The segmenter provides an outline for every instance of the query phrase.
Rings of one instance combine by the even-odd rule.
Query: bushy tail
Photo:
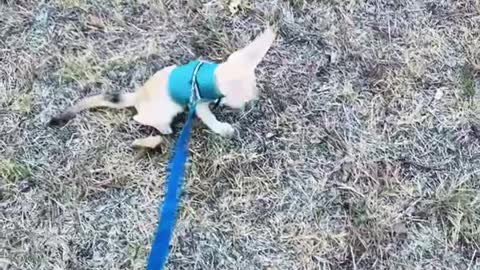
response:
[[[254,69],[261,61],[271,46],[276,36],[275,31],[269,26],[264,32],[248,45],[232,54],[228,59],[228,62],[233,62],[233,63],[242,65],[246,67]]]
[[[84,98],[74,105],[70,107],[62,113],[54,117],[50,120],[49,125],[54,126],[60,126],[66,124],[70,120],[74,118],[76,114],[84,110],[97,107],[103,107],[114,108],[118,109],[135,106],[136,100],[136,93],[124,93],[122,94],[109,94],[97,95],[89,97]]]

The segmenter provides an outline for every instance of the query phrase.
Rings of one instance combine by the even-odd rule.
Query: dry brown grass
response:
[[[278,11],[280,36],[258,71],[261,99],[239,114],[221,109],[221,117],[236,124],[240,136],[231,140],[221,139],[198,124],[191,142],[191,163],[168,269],[480,269],[480,111],[479,94],[480,2],[475,0],[337,1],[244,1],[237,15],[229,15],[227,1],[96,0],[0,1],[0,269],[143,269],[157,221],[157,205],[162,201],[165,167],[174,137],[169,137],[162,150],[155,152],[142,152],[129,147],[133,139],[155,132],[131,121],[132,111],[101,110],[82,114],[61,130],[45,127],[49,117],[80,97],[101,92],[132,91],[162,66],[186,61],[198,56],[220,60],[253,37]]]

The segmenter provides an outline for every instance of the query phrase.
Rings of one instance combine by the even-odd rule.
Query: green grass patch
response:
[[[14,183],[28,177],[32,175],[32,174],[31,170],[29,166],[20,162],[8,159],[5,159],[0,161],[0,178],[5,180],[10,183]]]
[[[32,112],[33,103],[33,99],[31,95],[29,94],[20,94],[22,95],[18,95],[16,99],[15,99],[10,107],[11,110],[18,113],[24,114],[28,114]]]
[[[473,73],[468,68],[464,68],[462,71],[460,79],[461,88],[462,92],[462,96],[467,99],[470,99],[474,97],[476,93],[476,84],[475,82]]]
[[[432,208],[436,214],[438,216],[442,218],[448,227],[449,237],[455,244],[460,241],[469,244],[475,243],[480,241],[480,230],[477,225],[480,221],[480,211],[478,191],[473,189],[463,188],[460,187],[447,192],[437,195],[437,201],[433,203]]]

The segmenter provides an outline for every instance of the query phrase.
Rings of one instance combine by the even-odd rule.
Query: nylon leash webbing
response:
[[[177,218],[178,209],[180,204],[180,197],[185,175],[185,167],[188,157],[188,148],[193,119],[194,120],[196,103],[200,99],[199,92],[196,80],[197,73],[202,63],[200,62],[195,69],[192,79],[192,93],[190,101],[188,118],[177,140],[167,169],[166,188],[166,193],[161,213],[159,213],[159,221],[157,229],[150,253],[146,270],[160,270],[165,267],[168,257],[170,249],[170,244]]]

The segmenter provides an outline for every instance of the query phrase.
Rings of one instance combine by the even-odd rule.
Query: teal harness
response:
[[[196,80],[196,87],[198,90],[197,97],[199,101],[213,101],[221,99],[223,96],[218,90],[216,86],[214,73],[219,64],[214,63],[204,62],[199,60],[195,60],[183,65],[179,66],[172,70],[168,80],[168,90],[170,95],[177,104],[183,106],[189,105],[192,94],[192,85],[194,80]]]

